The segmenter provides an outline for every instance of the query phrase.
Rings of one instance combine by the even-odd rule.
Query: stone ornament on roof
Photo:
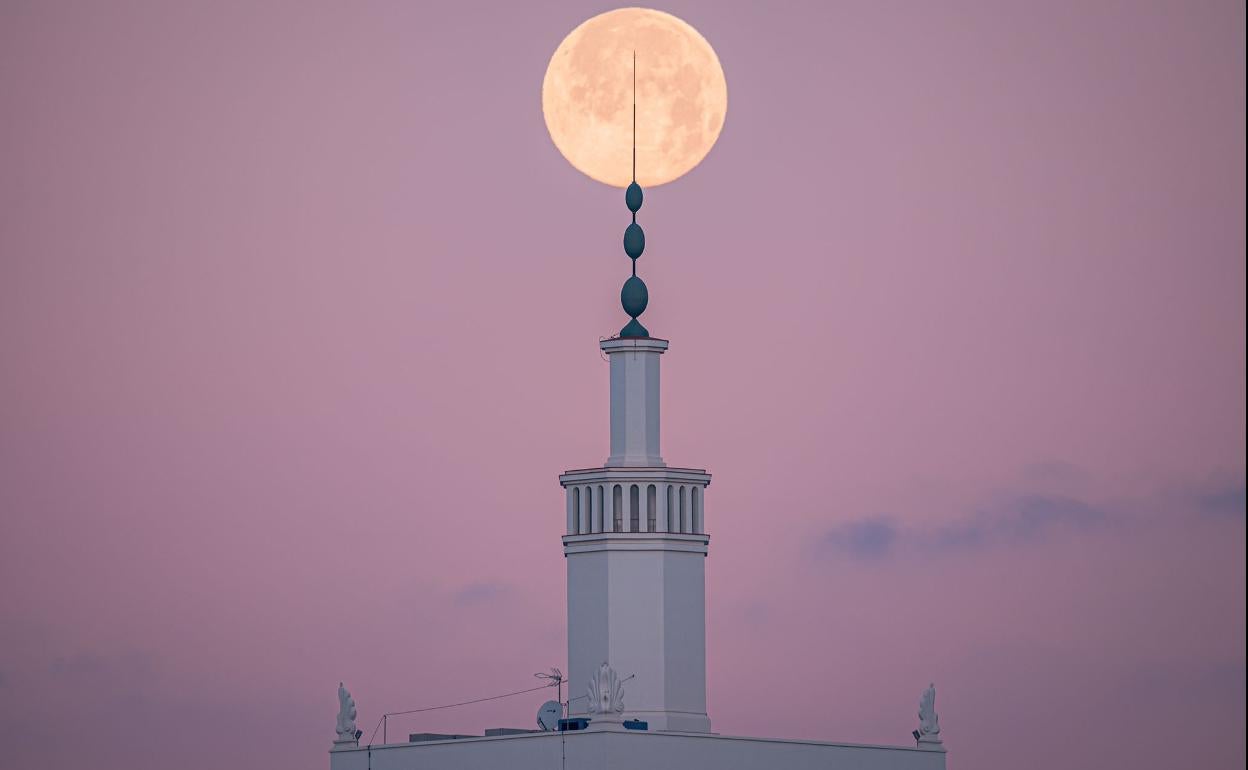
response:
[[[606,717],[612,717],[620,714],[624,711],[623,692],[623,684],[620,680],[617,673],[607,662],[603,662],[599,669],[591,679],[588,689],[588,712]]]
[[[935,710],[935,685],[930,683],[928,688],[923,692],[919,702],[919,710],[918,714],[920,721],[919,729],[914,732],[916,739],[920,746],[926,744],[933,747],[939,746],[942,742],[940,734],[939,718]]]
[[[354,745],[358,743],[356,722],[357,712],[354,700],[341,681],[338,690],[339,710],[337,718],[336,730],[337,736],[336,745],[349,744]]]

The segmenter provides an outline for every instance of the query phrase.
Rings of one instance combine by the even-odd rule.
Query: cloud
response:
[[[834,528],[824,535],[822,542],[825,547],[863,559],[878,559],[889,555],[900,534],[893,524],[883,517],[876,517],[847,523]]]
[[[508,593],[510,589],[506,584],[493,582],[481,582],[467,585],[455,592],[453,596],[453,603],[458,606],[472,606],[492,602],[501,598]]]
[[[63,675],[77,677],[87,675],[96,675],[109,671],[112,667],[108,661],[102,656],[91,653],[80,653],[69,657],[60,657],[52,661],[48,667],[49,673],[56,675]]]
[[[91,652],[82,652],[66,657],[59,657],[51,661],[47,669],[52,678],[71,681],[79,684],[103,681],[131,681],[150,678],[156,673],[157,663],[155,655],[149,651],[135,649],[109,655],[98,654]]]
[[[1033,544],[1063,533],[1085,533],[1104,527],[1112,522],[1110,512],[1074,498],[1043,495],[1023,495],[978,511],[964,519],[931,527],[902,528],[888,517],[876,516],[843,523],[826,532],[821,541],[822,550],[830,550],[864,560],[879,560],[902,550],[933,554],[942,554],[989,547]]]
[[[1240,482],[1209,489],[1196,494],[1195,503],[1199,511],[1204,514],[1217,517],[1245,518],[1246,492],[1245,483]]]
[[[1247,673],[1244,662],[1232,660],[1214,661],[1182,660],[1151,661],[1148,665],[1137,665],[1127,670],[1117,683],[1125,700],[1143,700],[1156,697],[1157,693],[1165,693],[1168,698],[1187,704],[1203,701],[1215,701],[1230,705],[1243,702],[1245,691],[1245,677]]]
[[[291,691],[249,693],[245,695],[185,668],[176,685],[160,676],[168,664],[159,654],[141,648],[115,651],[88,650],[5,669],[13,672],[12,688],[23,696],[0,698],[0,740],[6,748],[6,767],[67,767],[85,763],[75,759],[89,755],[91,767],[155,768],[159,756],[184,755],[180,767],[306,767],[328,740],[324,736],[333,718],[332,692],[321,702],[311,701]],[[200,743],[206,733],[231,736],[214,750],[210,761],[187,749]],[[73,725],[72,737],[66,738],[65,724]]]
[[[968,548],[1005,542],[1026,543],[1039,541],[1059,530],[1088,531],[1106,523],[1110,516],[1104,511],[1077,499],[1055,496],[1025,495],[988,510],[979,511],[967,520],[943,526],[923,535],[921,539],[929,547],[941,549],[952,548]]]
[[[1033,463],[1023,468],[1023,473],[1026,478],[1038,484],[1067,486],[1083,484],[1090,479],[1089,473],[1083,469],[1069,462],[1054,459]]]

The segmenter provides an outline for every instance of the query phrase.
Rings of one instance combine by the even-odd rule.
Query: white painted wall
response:
[[[411,770],[415,768],[437,768],[441,770],[646,770],[925,770],[946,770],[945,752],[903,747],[889,747],[673,733],[603,732],[548,733],[397,745],[330,752],[330,770]]]
[[[711,728],[706,705],[706,656],[704,556],[698,553],[667,551],[662,554],[662,575],[664,595],[662,605],[663,657],[666,674],[663,704],[667,712],[666,727],[655,728],[693,732],[709,732]]]
[[[601,663],[608,662],[622,678],[633,677],[624,683],[625,717],[646,720],[654,730],[710,731],[705,699],[705,604],[704,563],[707,541],[706,536],[631,532],[565,537],[568,570],[569,694],[572,699],[582,695]],[[587,715],[585,697],[570,702],[569,713],[574,716]]]
[[[605,466],[662,467],[664,463],[660,453],[660,390],[659,357],[668,347],[668,341],[652,339],[617,339],[602,340],[600,347],[608,356],[610,363],[610,417],[611,433],[610,454]]]

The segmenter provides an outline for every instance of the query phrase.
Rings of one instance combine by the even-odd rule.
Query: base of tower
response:
[[[666,710],[641,710],[627,709],[621,717],[610,721],[612,725],[624,730],[622,722],[626,720],[635,720],[647,723],[648,731],[678,732],[687,733],[711,733],[711,723],[707,714]],[[594,714],[573,712],[569,717],[591,719],[590,728],[607,724],[600,718],[596,718]]]
[[[648,730],[695,733],[711,733],[711,723],[708,715],[670,711],[655,712],[638,711],[629,713],[631,718],[648,722]]]

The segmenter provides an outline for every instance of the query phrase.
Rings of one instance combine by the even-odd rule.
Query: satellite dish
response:
[[[557,701],[550,700],[544,703],[540,708],[537,715],[537,723],[542,731],[554,731],[558,729],[558,723],[562,716],[562,705]]]

